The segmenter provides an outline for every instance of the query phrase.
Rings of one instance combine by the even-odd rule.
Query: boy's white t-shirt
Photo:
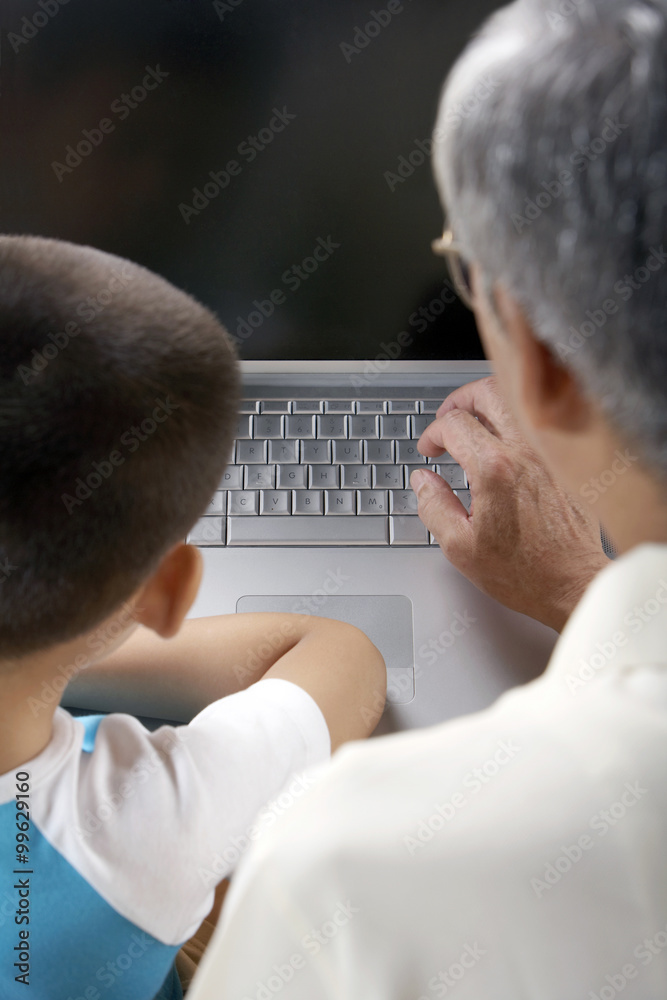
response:
[[[128,714],[74,718],[60,707],[55,713],[52,740],[41,754],[15,771],[0,776],[0,993],[4,1000],[27,995],[21,966],[28,965],[31,1000],[117,1000],[146,1000],[155,996],[170,972],[177,949],[192,935],[211,908],[215,886],[230,873],[248,844],[309,786],[300,772],[330,757],[330,734],[319,706],[301,687],[282,679],[264,679],[246,690],[210,704],[188,726],[164,726],[152,733]],[[16,807],[17,786],[29,773],[29,821],[27,863],[20,860],[16,837],[27,810]]]

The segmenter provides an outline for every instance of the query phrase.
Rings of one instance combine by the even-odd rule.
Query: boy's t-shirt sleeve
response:
[[[330,737],[323,714],[311,696],[297,685],[282,679],[267,679],[209,705],[186,726],[164,726],[151,733],[133,717],[119,714],[104,717],[97,730],[92,751],[80,753],[78,778],[74,783],[64,775],[58,795],[58,812],[61,817],[68,798],[73,822],[59,828],[57,848],[115,909],[165,943],[180,944],[194,932],[211,907],[215,885],[232,872],[242,854],[264,825],[273,822],[294,798],[301,796],[310,783],[294,776],[330,757]]]
[[[280,679],[270,679],[256,683],[248,690],[212,703],[187,726],[178,730],[186,738],[187,752],[204,797],[205,787],[218,792],[208,796],[209,819],[207,829],[211,847],[215,852],[218,869],[223,859],[226,875],[232,870],[255,835],[257,826],[266,825],[280,806],[276,803],[258,817],[258,810],[279,795],[282,803],[289,794],[302,794],[304,785],[288,779],[330,758],[331,749],[330,736],[323,714],[311,696],[296,684]],[[211,878],[202,870],[203,881]],[[292,792],[284,790],[287,782]]]

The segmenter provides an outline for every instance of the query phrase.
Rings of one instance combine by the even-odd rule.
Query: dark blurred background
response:
[[[40,234],[90,244],[142,263],[181,286],[212,308],[233,333],[253,312],[252,331],[240,350],[244,358],[373,358],[404,329],[416,336],[399,358],[482,358],[472,316],[457,302],[416,326],[413,314],[440,296],[446,274],[444,262],[431,254],[429,241],[441,232],[442,216],[428,158],[399,183],[384,176],[397,172],[433,129],[440,86],[451,64],[479,23],[498,5],[490,0],[406,0],[387,22],[387,4],[340,0],[71,0],[0,0],[1,60],[0,71],[0,224],[3,232]],[[293,267],[312,255],[319,238],[341,244],[296,287]],[[230,160],[238,162],[237,174],[194,214],[195,191],[217,190],[208,174],[224,171]],[[253,303],[265,303],[275,288],[285,297],[266,318]],[[279,132],[269,129],[276,110],[296,116]],[[369,39],[357,52],[340,46],[354,44],[356,27]],[[153,71],[150,91],[142,86],[149,66]],[[253,135],[264,148],[249,152]]]

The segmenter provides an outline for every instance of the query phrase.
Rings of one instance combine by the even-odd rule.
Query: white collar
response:
[[[594,578],[567,623],[554,649],[544,679],[564,683],[572,693],[576,693],[577,678],[586,682],[620,668],[631,666],[667,664],[667,544],[645,543],[635,547],[613,561]]]

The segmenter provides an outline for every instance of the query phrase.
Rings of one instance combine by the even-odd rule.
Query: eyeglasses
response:
[[[446,259],[448,269],[457,293],[463,302],[469,309],[473,309],[473,293],[472,288],[470,266],[462,257],[462,247],[455,241],[452,229],[446,229],[440,238],[432,241],[432,249],[435,254]]]

